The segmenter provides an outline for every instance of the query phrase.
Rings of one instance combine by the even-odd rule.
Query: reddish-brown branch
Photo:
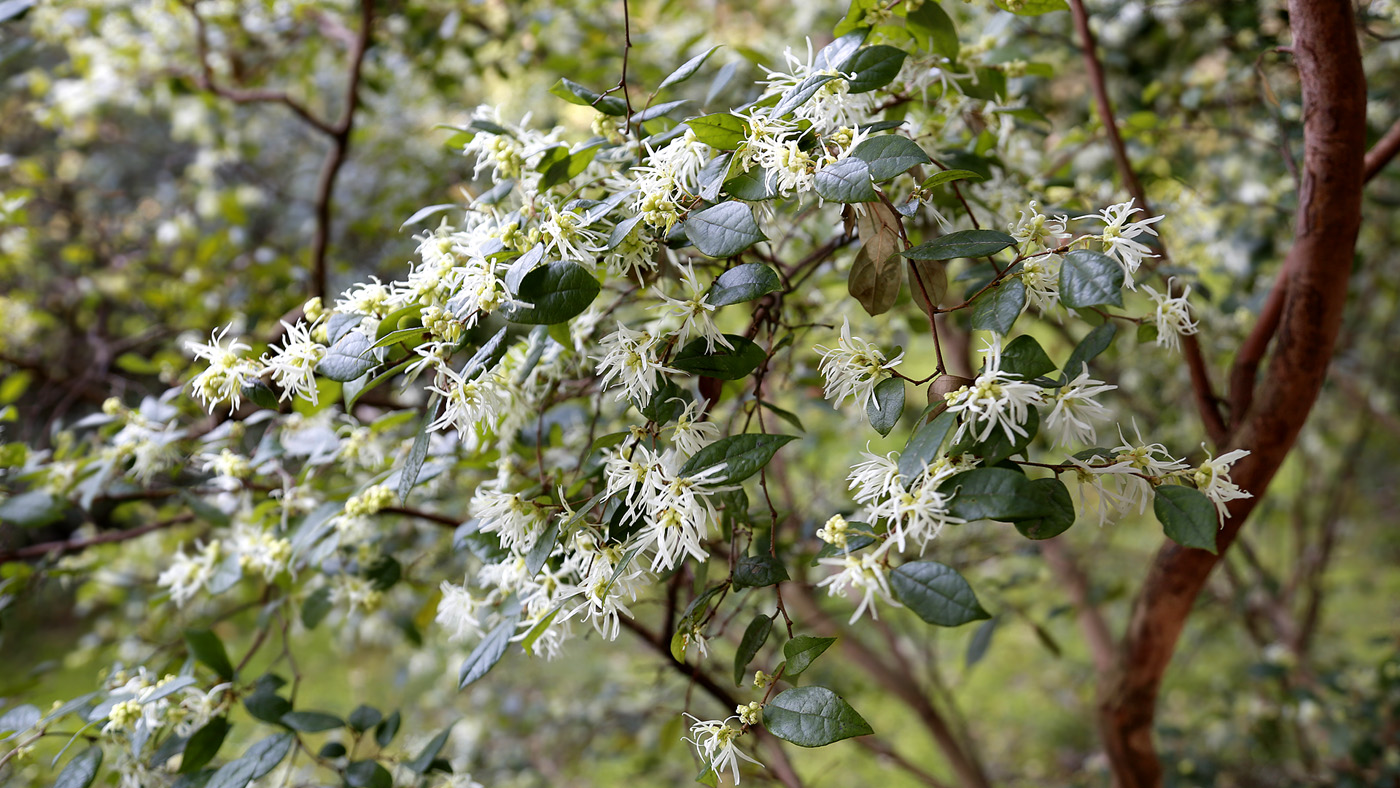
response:
[[[1304,157],[1294,244],[1282,268],[1286,275],[1274,352],[1250,410],[1233,436],[1232,445],[1252,452],[1232,469],[1233,480],[1254,497],[1234,501],[1216,544],[1222,555],[1231,544],[1293,445],[1320,390],[1340,327],[1360,217],[1365,134],[1365,82],[1350,4],[1316,0],[1293,0],[1289,3],[1295,60],[1300,74],[1304,108]],[[1168,543],[1159,550],[1131,612],[1117,671],[1100,704],[1100,726],[1118,787],[1160,786],[1163,776],[1152,741],[1152,726],[1158,689],[1187,618],[1218,556]]]
[[[371,43],[375,9],[373,0],[361,0],[360,28],[349,57],[350,69],[346,84],[341,117],[330,131],[332,146],[328,152],[319,177],[315,202],[316,224],[312,243],[310,295],[325,299],[328,295],[327,254],[331,229],[331,214],[335,183],[348,155],[350,139],[360,102],[359,91],[364,60]]]
[[[1126,189],[1143,211],[1150,216],[1152,209],[1140,180],[1132,166],[1116,121],[1111,100],[1108,93],[1103,67],[1096,51],[1096,41],[1090,26],[1088,14],[1081,0],[1069,0],[1070,7],[1094,98],[1097,111],[1111,147],[1116,165]],[[1218,445],[1223,443],[1228,433],[1196,334],[1181,336],[1182,351],[1191,378],[1195,401],[1208,435]],[[1165,246],[1159,242],[1161,256],[1164,261],[1167,257]]]
[[[1041,542],[1041,552],[1050,568],[1073,601],[1091,658],[1100,677],[1108,676],[1114,664],[1114,643],[1106,622],[1097,606],[1093,602],[1087,578],[1064,542],[1064,536]]]
[[[1400,120],[1398,120],[1367,153],[1364,160],[1364,180],[1369,181],[1377,175],[1400,151]]]
[[[193,514],[187,513],[164,520],[157,521],[126,530],[104,532],[92,537],[34,544],[14,550],[0,553],[0,564],[18,560],[34,559],[53,554],[61,555],[81,551],[92,546],[127,541],[175,525],[190,522],[195,519]]]

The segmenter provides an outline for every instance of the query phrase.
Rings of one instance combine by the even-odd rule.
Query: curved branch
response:
[[[1397,120],[1381,139],[1367,152],[1364,161],[1364,180],[1369,182],[1373,178],[1400,152],[1400,120]]]
[[[1228,549],[1293,445],[1319,393],[1341,325],[1360,216],[1365,140],[1365,79],[1350,4],[1316,0],[1291,0],[1289,6],[1295,59],[1299,70],[1304,104],[1304,160],[1294,244],[1284,264],[1276,348],[1251,411],[1243,416],[1231,444],[1252,452],[1233,466],[1233,480],[1256,497],[1233,501],[1217,543],[1221,555]],[[1219,556],[1167,542],[1159,551],[1133,607],[1116,674],[1100,702],[1100,727],[1118,786],[1125,788],[1161,785],[1162,773],[1152,742],[1152,726],[1158,689],[1187,617]]]
[[[195,517],[190,512],[164,520],[160,520],[141,526],[125,530],[105,532],[92,537],[34,544],[14,550],[0,553],[0,565],[13,561],[38,558],[55,553],[61,555],[81,551],[92,546],[127,541],[172,526],[193,521]]]
[[[1150,217],[1152,210],[1145,191],[1133,168],[1117,125],[1102,65],[1097,55],[1095,38],[1089,24],[1089,17],[1082,0],[1069,0],[1071,10],[1094,97],[1096,109],[1109,141],[1115,162],[1125,187],[1136,203]],[[1188,334],[1180,337],[1183,356],[1187,363],[1197,408],[1202,418],[1208,434],[1216,445],[1222,445],[1228,434],[1196,334]],[[1158,241],[1163,260],[1167,259],[1166,246]]]

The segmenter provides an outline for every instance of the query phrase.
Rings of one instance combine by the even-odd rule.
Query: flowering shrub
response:
[[[559,659],[576,639],[639,632],[672,665],[697,677],[721,656],[711,645],[740,614],[751,619],[736,647],[732,673],[752,691],[742,697],[705,685],[734,715],[685,722],[706,785],[769,771],[790,783],[776,739],[813,748],[877,732],[835,685],[799,684],[799,676],[833,644],[785,594],[824,589],[852,626],[904,607],[932,627],[959,627],[991,616],[938,538],[949,529],[1015,529],[1028,540],[1049,540],[1080,522],[1102,528],[1150,509],[1171,541],[1214,553],[1230,502],[1252,496],[1230,477],[1245,448],[1188,460],[1189,449],[1120,414],[1119,389],[1095,365],[1116,342],[1167,361],[1199,327],[1188,270],[1162,267],[1154,237],[1171,222],[1128,199],[1076,217],[990,154],[1025,155],[1015,105],[1028,62],[988,63],[980,46],[963,44],[937,3],[856,4],[826,46],[789,49],[737,106],[700,111],[667,93],[710,69],[714,48],[688,60],[643,96],[626,77],[604,93],[563,78],[551,92],[590,113],[592,137],[534,127],[487,106],[447,133],[480,182],[469,202],[419,210],[416,258],[390,282],[370,277],[332,298],[311,298],[271,343],[222,327],[186,345],[201,367],[183,386],[133,408],[115,399],[75,426],[92,434],[91,452],[32,453],[8,464],[15,486],[0,516],[39,526],[110,495],[180,500],[167,525],[204,524],[154,578],[165,604],[196,609],[237,587],[260,590],[259,638],[237,665],[213,629],[186,629],[183,664],[160,652],[113,668],[101,689],[46,712],[22,705],[3,717],[17,759],[37,736],[71,720],[94,743],[67,763],[60,782],[88,786],[107,757],[124,785],[239,786],[294,773],[294,752],[351,786],[415,785],[434,773],[458,787],[478,784],[440,757],[447,731],[414,753],[392,751],[400,717],[361,705],[346,718],[297,706],[295,680],[247,673],[248,661],[276,629],[293,672],[289,632],[334,620],[349,629],[396,615],[418,637],[464,648],[455,687],[465,689],[511,658]],[[799,409],[821,391],[843,420],[847,455],[799,460],[810,448]],[[237,703],[269,732],[238,757],[221,750]],[[310,752],[302,735],[343,728],[354,740]],[[192,424],[173,403],[188,395],[212,415]],[[846,488],[804,480],[837,464]],[[642,609],[661,604],[664,628],[651,631]],[[1039,3],[1008,4],[1009,10],[1040,13]]]

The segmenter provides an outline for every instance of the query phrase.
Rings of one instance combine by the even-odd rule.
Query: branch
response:
[[[1106,132],[1118,170],[1126,188],[1139,207],[1149,216],[1153,213],[1144,189],[1133,168],[1117,125],[1102,66],[1096,51],[1096,44],[1082,0],[1069,0],[1070,5],[1092,89],[1098,114]],[[1196,335],[1192,334],[1180,337],[1182,350],[1191,378],[1195,400],[1208,434],[1216,445],[1222,445],[1228,434]],[[1165,245],[1159,240],[1161,255],[1164,261],[1168,258]]]
[[[370,46],[375,9],[373,0],[361,0],[360,29],[349,57],[350,67],[345,90],[344,103],[341,117],[330,130],[332,146],[326,157],[319,177],[314,209],[316,220],[312,245],[310,295],[325,299],[328,295],[327,255],[331,226],[331,211],[335,182],[348,154],[349,142],[359,104],[359,88],[365,56]]]
[[[315,115],[305,106],[284,92],[267,89],[243,89],[230,87],[220,84],[216,78],[208,56],[209,52],[207,28],[204,18],[199,14],[195,0],[184,0],[183,4],[193,17],[196,30],[195,40],[199,71],[196,75],[188,75],[200,89],[238,104],[269,103],[281,104],[289,109],[306,123],[325,135],[334,135],[334,129],[325,121]]]
[[[1350,4],[1315,0],[1291,0],[1289,16],[1304,102],[1304,159],[1294,244],[1284,264],[1277,344],[1254,406],[1243,419],[1231,443],[1252,453],[1233,467],[1232,480],[1255,497],[1233,501],[1218,540],[1219,552],[1226,552],[1296,440],[1320,390],[1342,322],[1351,261],[1359,228],[1365,136],[1365,80]],[[1220,556],[1168,542],[1158,551],[1131,613],[1118,671],[1100,706],[1100,729],[1119,788],[1162,785],[1162,770],[1152,743],[1152,725],[1159,686],[1192,606]]]
[[[164,520],[157,521],[131,529],[107,532],[88,538],[40,543],[5,552],[0,552],[0,564],[18,560],[24,560],[38,558],[55,553],[62,554],[78,552],[94,545],[123,542],[172,526],[193,521],[195,516],[189,512]]]
[[[1101,612],[1092,601],[1087,577],[1072,555],[1064,541],[1064,536],[1041,542],[1041,552],[1052,571],[1066,589],[1075,606],[1083,633],[1098,675],[1102,679],[1111,673],[1114,659],[1113,640],[1105,620]]]
[[[1363,179],[1368,182],[1376,176],[1400,151],[1400,119],[1381,137],[1365,156]]]

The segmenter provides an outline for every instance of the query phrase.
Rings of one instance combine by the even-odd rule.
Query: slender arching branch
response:
[[[1385,133],[1367,153],[1364,160],[1364,179],[1369,182],[1400,152],[1400,119]]]
[[[1103,68],[1096,51],[1096,42],[1089,23],[1089,17],[1082,0],[1068,0],[1089,78],[1097,111],[1111,147],[1116,165],[1125,187],[1141,209],[1148,215],[1152,214],[1151,205],[1144,189],[1128,157],[1126,147],[1119,131],[1107,87]],[[1197,337],[1193,334],[1180,336],[1182,352],[1187,364],[1197,407],[1209,436],[1218,446],[1224,442],[1227,431]],[[1167,258],[1166,245],[1159,243],[1162,258]]]
[[[1230,445],[1252,452],[1232,467],[1233,480],[1255,497],[1233,501],[1216,545],[1222,555],[1230,546],[1293,445],[1321,388],[1341,325],[1360,216],[1365,140],[1365,82],[1351,4],[1316,0],[1291,0],[1289,5],[1294,54],[1302,84],[1305,146],[1294,244],[1283,266],[1276,347],[1252,407],[1240,420]],[[1160,786],[1163,773],[1151,739],[1158,690],[1187,618],[1219,556],[1169,543],[1160,548],[1134,604],[1115,675],[1106,689],[1100,705],[1100,727],[1118,787]]]

